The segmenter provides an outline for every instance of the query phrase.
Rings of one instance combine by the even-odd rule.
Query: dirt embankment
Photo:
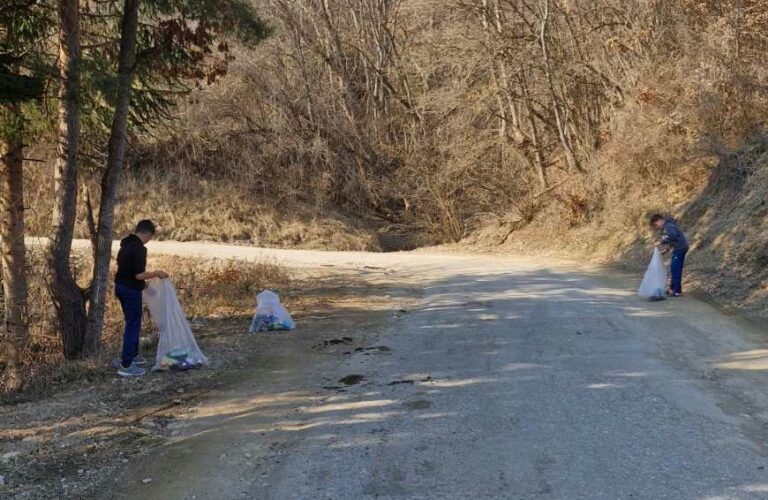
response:
[[[579,224],[569,224],[562,214],[562,203],[552,204],[523,229],[517,229],[502,221],[489,224],[458,246],[507,253],[574,258],[615,266],[640,273],[649,261],[654,235],[647,225],[648,216],[656,211],[669,213],[678,219],[691,244],[686,270],[688,290],[706,294],[723,306],[732,306],[754,317],[768,318],[768,143],[761,139],[725,155],[712,166],[701,165],[661,178],[659,185],[625,186],[623,200],[620,195]],[[683,179],[694,171],[697,180]]]

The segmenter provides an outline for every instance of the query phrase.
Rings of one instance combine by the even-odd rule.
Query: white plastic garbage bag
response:
[[[160,370],[173,369],[182,370],[199,367],[208,364],[208,359],[201,351],[197,344],[188,321],[182,310],[173,285],[170,280],[152,280],[143,292],[143,300],[148,307],[153,320],[159,329],[159,342],[156,357],[156,362],[152,370]]]
[[[653,253],[652,258],[646,271],[638,291],[641,296],[650,300],[665,300],[666,273],[661,254],[658,248],[655,248]]]
[[[281,303],[278,295],[270,290],[265,290],[256,295],[257,304],[256,311],[249,329],[249,333],[253,333],[261,331],[278,330],[291,330],[295,328],[295,324],[287,310]]]

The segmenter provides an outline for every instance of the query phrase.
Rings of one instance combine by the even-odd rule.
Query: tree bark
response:
[[[109,141],[106,168],[102,178],[101,189],[101,200],[96,240],[96,253],[91,290],[91,302],[88,314],[88,328],[85,345],[85,354],[94,355],[99,351],[103,329],[107,287],[113,235],[114,213],[118,188],[124,163],[127,138],[127,127],[135,66],[138,20],[139,0],[125,0],[121,31],[120,51],[118,65],[118,78],[117,97]]]
[[[27,337],[27,299],[28,293],[26,269],[23,182],[23,160],[22,123],[19,119],[17,126],[12,126],[8,136],[0,140],[0,230],[2,257],[2,273],[5,315],[3,328],[6,366],[4,381],[5,387],[11,390],[21,389],[22,381],[20,370],[20,351]],[[12,104],[9,108],[10,116],[20,116],[19,105]]]
[[[49,266],[51,270],[51,279],[49,286],[55,309],[65,358],[72,359],[81,357],[87,326],[84,296],[73,277],[70,265],[71,248],[76,218],[79,137],[80,129],[79,109],[80,101],[80,63],[81,57],[79,15],[79,0],[60,0],[58,4],[59,10],[59,66],[60,84],[58,96],[59,100],[59,111],[58,157],[54,169],[54,197],[51,239],[49,253]]]
[[[544,167],[544,156],[541,147],[538,128],[536,122],[536,117],[533,115],[525,72],[519,76],[519,80],[522,91],[524,103],[529,122],[531,133],[531,138],[534,155],[534,166],[536,174],[542,189],[547,189],[548,183]]]
[[[544,0],[543,4],[540,34],[540,44],[544,65],[545,74],[553,105],[553,109],[556,121],[559,138],[565,154],[569,172],[577,171],[583,172],[582,168],[579,161],[574,152],[567,130],[564,116],[560,101],[555,89],[553,72],[552,71],[547,42],[547,29],[549,18],[549,0]]]

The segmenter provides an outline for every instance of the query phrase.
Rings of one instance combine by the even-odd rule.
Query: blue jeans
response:
[[[682,250],[673,250],[672,254],[670,267],[671,279],[670,289],[674,293],[682,293],[682,274],[686,256],[688,249]]]
[[[123,367],[129,367],[139,352],[139,347],[142,317],[142,291],[122,284],[116,284],[115,291],[117,297],[121,305],[125,320],[125,327],[124,332],[121,362]]]

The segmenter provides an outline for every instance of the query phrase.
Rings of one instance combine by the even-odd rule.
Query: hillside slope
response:
[[[663,207],[670,207],[670,214],[676,217],[689,238],[691,249],[687,259],[686,278],[693,289],[705,292],[722,303],[734,305],[752,315],[768,318],[768,140],[760,138],[725,156],[712,167],[702,166],[694,170],[708,173],[698,185],[688,186],[689,190],[672,195],[662,186],[635,194],[627,193],[625,201],[594,214],[588,223],[567,226],[557,213],[545,212],[525,227],[511,232],[507,224],[489,224],[466,240],[463,244],[496,251],[580,258],[620,266],[638,273],[638,279],[649,260],[654,234],[647,225],[648,215]],[[683,184],[684,180],[672,178],[666,181],[673,186]]]
[[[268,246],[354,250],[388,250],[462,241],[485,248],[565,254],[642,268],[647,257],[647,215],[657,211],[676,215],[695,243],[689,266],[700,287],[757,310],[764,309],[766,161],[763,129],[768,111],[768,37],[768,4],[757,0],[567,0],[527,0],[371,2],[363,0],[308,1],[261,0],[257,3],[274,29],[274,36],[255,50],[232,49],[235,59],[225,80],[191,94],[179,105],[173,123],[132,136],[127,178],[122,190],[117,229],[124,233],[139,216],[158,220],[163,238],[240,242]],[[28,216],[33,234],[47,231],[46,180],[40,165],[32,164],[28,172],[33,201]],[[98,203],[96,177],[85,179]],[[84,216],[77,233],[86,236]]]

